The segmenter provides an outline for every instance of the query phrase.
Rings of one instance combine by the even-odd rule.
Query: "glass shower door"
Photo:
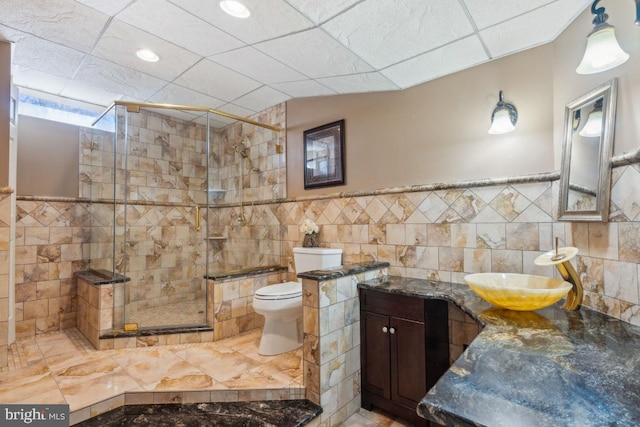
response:
[[[115,161],[121,166],[118,171],[116,191],[119,204],[116,219],[116,234],[120,236],[121,257],[118,263],[118,271],[129,279],[123,286],[123,323],[141,329],[206,325],[206,245],[204,237],[206,215],[207,159],[208,135],[206,126],[190,120],[196,118],[189,113],[175,110],[139,108],[139,112],[122,112],[118,115],[127,123],[119,130]]]

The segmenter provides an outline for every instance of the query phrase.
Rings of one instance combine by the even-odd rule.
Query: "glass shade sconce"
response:
[[[488,132],[490,134],[503,134],[515,130],[515,125],[517,122],[518,114],[516,109],[512,104],[504,102],[503,97],[503,92],[499,90],[499,100],[491,116],[491,126]]]
[[[606,23],[608,16],[605,12],[605,7],[596,7],[600,0],[595,0],[591,7],[591,13],[595,16],[592,22],[594,27],[587,37],[587,44],[584,55],[581,62],[576,69],[577,74],[593,74],[612,69],[622,64],[628,60],[629,56],[620,46],[615,35],[615,27]],[[640,1],[636,0],[636,11],[637,13],[636,24],[640,24]]]
[[[583,128],[579,131],[579,135],[586,137],[595,137],[600,138],[602,133],[603,114],[602,110],[603,104],[603,98],[600,98],[595,102],[593,110],[588,114],[587,120]]]

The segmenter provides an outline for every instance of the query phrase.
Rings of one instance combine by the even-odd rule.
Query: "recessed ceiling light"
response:
[[[235,0],[224,0],[219,3],[222,10],[226,13],[234,17],[241,18],[247,18],[251,15],[249,9],[240,2]]]
[[[148,62],[157,62],[159,59],[158,55],[152,51],[148,49],[139,49],[136,53],[137,56],[141,59]]]

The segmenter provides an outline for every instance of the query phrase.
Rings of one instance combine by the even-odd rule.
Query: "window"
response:
[[[28,91],[19,94],[18,111],[19,114],[54,121],[70,124],[83,127],[91,127],[96,118],[102,113],[101,107],[89,104],[85,104],[73,100],[56,97],[52,95],[39,94]],[[103,130],[113,132],[115,128],[115,117],[110,111],[110,116],[106,116],[97,123],[95,127]]]

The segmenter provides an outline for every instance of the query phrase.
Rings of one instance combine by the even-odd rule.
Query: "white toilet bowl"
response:
[[[255,292],[253,300],[253,308],[255,312],[265,317],[265,322],[259,350],[261,355],[274,355],[294,350],[302,345],[303,337],[302,317],[303,313],[302,300],[302,286],[301,279],[297,282],[288,282],[262,287]],[[339,266],[341,262],[342,249],[326,248],[293,248],[296,273],[332,268]]]
[[[253,298],[253,308],[255,312],[265,317],[265,322],[259,349],[260,355],[274,355],[294,350],[302,345],[302,329],[301,324],[303,311],[302,304],[302,285],[298,282],[286,282],[262,287],[256,291]]]

